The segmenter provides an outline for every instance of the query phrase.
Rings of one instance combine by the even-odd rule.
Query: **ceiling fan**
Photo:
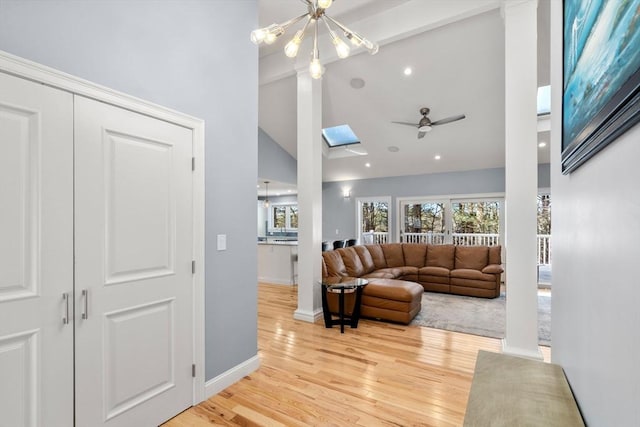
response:
[[[431,109],[424,107],[420,109],[420,114],[423,116],[417,124],[415,123],[394,121],[391,123],[406,125],[418,128],[418,138],[423,138],[426,134],[428,132],[432,130],[432,126],[436,126],[449,123],[460,120],[464,119],[466,116],[463,114],[452,116],[444,119],[438,120],[433,122],[427,117]]]

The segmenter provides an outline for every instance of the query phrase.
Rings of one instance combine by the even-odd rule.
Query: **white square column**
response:
[[[537,0],[512,0],[503,2],[502,10],[505,26],[505,146],[506,163],[505,168],[505,212],[506,216],[505,225],[506,283],[506,335],[503,341],[503,353],[538,359],[543,359],[538,347],[538,327],[536,257],[537,209],[536,204],[537,190]]]
[[[321,138],[322,126],[322,80],[312,79],[308,70],[297,72],[297,175],[298,199],[298,306],[294,314],[295,319],[313,322],[322,317],[322,312],[319,281],[322,276],[321,260],[322,244],[322,142]]]

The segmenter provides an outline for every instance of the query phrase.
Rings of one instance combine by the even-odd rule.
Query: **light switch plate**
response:
[[[218,251],[222,251],[227,249],[227,238],[226,234],[218,234],[217,237],[217,249]]]

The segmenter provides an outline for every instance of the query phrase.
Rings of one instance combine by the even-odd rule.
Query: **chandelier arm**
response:
[[[314,25],[314,34],[313,53],[313,58],[318,60],[319,56],[318,45],[317,41],[318,37],[318,22],[316,18]]]
[[[329,33],[332,38],[335,38],[336,36],[335,32],[333,30],[329,25],[326,19],[323,19],[326,17],[330,19],[328,16],[324,15],[321,17],[320,17],[327,28]]]
[[[290,26],[298,22],[309,15],[309,13],[305,13],[305,14],[299,16],[291,19],[279,25],[281,27],[285,30]]]
[[[327,18],[329,20],[334,24],[339,27],[342,31],[350,33],[356,33],[339,22],[329,16],[325,14],[323,16]]]

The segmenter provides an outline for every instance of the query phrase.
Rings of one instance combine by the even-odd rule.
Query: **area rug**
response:
[[[495,338],[503,338],[505,333],[505,293],[494,299],[490,299],[426,292],[422,296],[422,311],[412,320],[411,325],[415,325],[466,333]],[[540,345],[550,346],[550,296],[538,295],[538,332]]]

